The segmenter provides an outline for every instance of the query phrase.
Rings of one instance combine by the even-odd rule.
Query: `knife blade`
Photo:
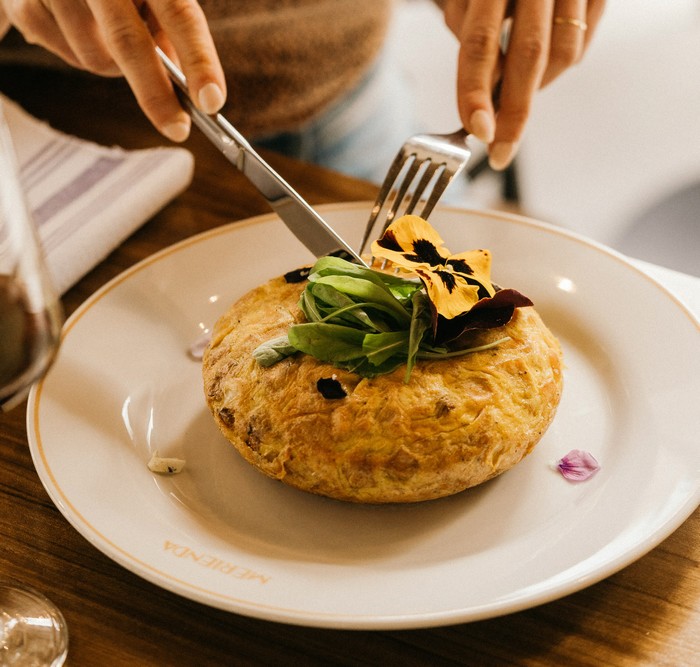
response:
[[[182,106],[190,115],[193,122],[235,167],[247,177],[291,231],[316,257],[332,254],[366,266],[366,264],[356,252],[254,149],[250,144],[222,114],[208,115],[199,110],[189,96],[186,79],[183,73],[160,48],[156,46],[156,51],[169,75]]]

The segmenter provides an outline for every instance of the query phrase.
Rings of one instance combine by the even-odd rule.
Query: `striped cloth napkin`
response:
[[[44,249],[50,274],[59,293],[63,293],[103,259],[126,238],[187,187],[192,179],[194,160],[190,151],[174,147],[134,150],[103,146],[59,132],[30,115],[15,103],[0,94],[0,102],[12,137],[20,173],[20,179]]]

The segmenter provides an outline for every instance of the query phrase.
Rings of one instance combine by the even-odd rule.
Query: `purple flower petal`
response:
[[[560,473],[568,480],[577,482],[587,480],[599,470],[600,466],[595,458],[588,452],[576,449],[571,451],[557,462],[556,466]]]
[[[201,361],[205,350],[210,343],[212,335],[210,330],[206,329],[192,342],[188,348],[188,354],[190,358],[196,361]]]

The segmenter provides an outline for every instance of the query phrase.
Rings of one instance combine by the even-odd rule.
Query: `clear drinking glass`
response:
[[[0,104],[0,407],[5,410],[15,406],[25,398],[31,385],[47,371],[57,351],[62,320],[60,302],[49,280],[35,229],[32,223],[20,184],[11,137]]]
[[[62,317],[60,302],[49,280],[35,229],[32,223],[21,187],[11,138],[0,102],[0,409],[8,410],[23,401],[33,383],[47,371],[58,349]],[[0,580],[0,665],[26,666],[35,665],[59,667],[64,662],[67,651],[67,629],[60,611],[41,594],[17,583]]]
[[[0,666],[5,667],[60,667],[66,659],[68,647],[68,635],[66,623],[60,611],[45,596],[31,588],[10,581],[4,582],[0,580]]]

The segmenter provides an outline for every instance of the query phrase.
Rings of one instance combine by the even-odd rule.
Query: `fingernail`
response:
[[[485,143],[489,144],[494,140],[495,128],[492,115],[483,109],[478,109],[473,112],[470,118],[470,127],[471,131],[477,138]]]
[[[189,116],[183,114],[175,121],[166,125],[162,129],[162,133],[173,142],[180,143],[184,141],[188,138],[190,132],[191,122]]]
[[[222,90],[217,84],[210,82],[201,88],[198,95],[199,105],[202,111],[208,114],[214,114],[218,112],[224,104],[225,98]]]
[[[517,144],[513,142],[496,142],[489,148],[489,164],[493,170],[503,170],[509,165],[513,158],[517,148]]]

